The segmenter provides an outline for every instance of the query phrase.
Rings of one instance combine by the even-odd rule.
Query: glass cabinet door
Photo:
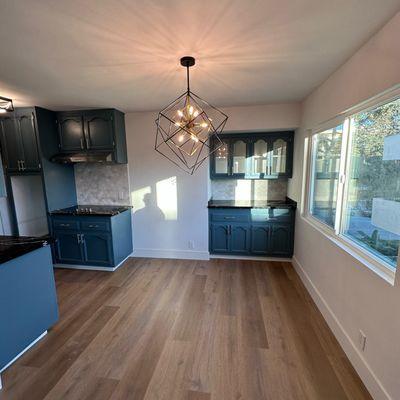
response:
[[[268,142],[262,139],[258,139],[260,140],[255,141],[253,145],[252,168],[252,174],[259,177],[262,177],[268,173],[267,169],[268,167]]]
[[[223,141],[223,145],[218,148],[215,153],[214,159],[215,165],[215,174],[219,174],[228,175],[229,169],[229,145],[227,141]]]
[[[287,152],[288,145],[286,140],[281,139],[277,139],[272,143],[271,165],[271,169],[270,174],[273,175],[286,174]]]
[[[242,140],[237,140],[233,142],[232,149],[232,174],[234,175],[241,174],[245,174],[246,172],[247,147],[247,143]]]

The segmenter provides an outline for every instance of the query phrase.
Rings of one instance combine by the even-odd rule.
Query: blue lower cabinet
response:
[[[69,231],[54,231],[54,236],[56,240],[55,245],[55,251],[57,262],[64,263],[80,263],[84,261],[83,254],[83,250],[80,241],[79,233],[76,231]]]
[[[271,247],[270,251],[271,255],[281,256],[289,255],[291,256],[293,252],[293,241],[292,228],[290,224],[272,224],[271,229],[270,241]]]
[[[225,224],[211,224],[210,233],[210,243],[211,251],[217,253],[225,253],[229,252],[229,225]]]
[[[104,265],[106,266],[112,264],[113,255],[112,246],[112,239],[110,234],[100,233],[86,232],[82,234],[82,244],[84,256],[84,262],[89,264],[96,265]]]
[[[293,256],[294,222],[294,209],[240,209],[236,210],[231,208],[225,210],[220,208],[216,209],[209,209],[210,228],[209,249],[212,254],[236,254],[260,256],[289,257]],[[224,220],[234,222],[230,223],[219,222]]]
[[[234,254],[248,254],[250,249],[250,226],[232,224],[230,227],[230,252]]]
[[[270,225],[261,225],[259,226],[252,226],[251,235],[252,236],[251,243],[251,253],[257,255],[268,255],[270,248]]]
[[[73,265],[112,268],[116,267],[132,253],[132,236],[131,211],[128,210],[114,216],[106,217],[101,216],[51,215],[53,231],[53,235],[56,240],[54,245],[55,263],[64,265],[69,264]]]

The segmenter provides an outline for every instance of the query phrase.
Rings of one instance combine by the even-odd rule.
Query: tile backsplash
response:
[[[287,194],[287,180],[237,180],[233,179],[231,180],[211,180],[211,195],[214,200],[230,200],[234,199],[239,200],[284,200]]]
[[[128,169],[127,164],[116,164],[112,165],[98,164],[89,164],[84,163],[75,165],[75,176],[78,204],[99,205],[130,205]]]

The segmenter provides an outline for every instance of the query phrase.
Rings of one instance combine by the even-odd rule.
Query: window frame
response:
[[[388,91],[344,112],[332,119],[312,129],[308,129],[305,137],[304,146],[303,194],[302,199],[301,217],[337,245],[392,285],[394,285],[396,272],[400,270],[400,245],[399,247],[397,261],[397,268],[386,262],[363,247],[343,233],[343,229],[346,217],[344,211],[347,205],[349,185],[350,181],[348,178],[350,170],[351,146],[352,142],[351,121],[352,116],[360,112],[365,112],[383,105],[400,99],[400,87],[396,87],[395,90]],[[315,142],[314,135],[336,127],[343,123],[343,129],[341,150],[339,166],[339,175],[337,193],[335,222],[333,228],[311,214],[314,184],[313,180],[314,176],[313,168],[315,167],[313,154]]]

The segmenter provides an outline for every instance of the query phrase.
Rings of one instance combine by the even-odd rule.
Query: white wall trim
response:
[[[384,387],[359,350],[356,345],[351,339],[349,335],[337,317],[315,285],[297,258],[293,256],[292,264],[297,273],[328,324],[333,333],[336,338],[371,395],[374,399],[393,400],[391,396],[387,392]]]
[[[59,263],[53,264],[54,268],[78,269],[81,270],[94,270],[112,272],[118,269],[127,259],[131,257],[131,255],[129,255],[116,266],[114,267],[90,266],[92,265],[69,264],[65,264]]]
[[[210,260],[210,255],[208,251],[181,250],[169,249],[134,249],[133,253],[132,253],[131,257],[157,258],[182,259],[205,260]]]

